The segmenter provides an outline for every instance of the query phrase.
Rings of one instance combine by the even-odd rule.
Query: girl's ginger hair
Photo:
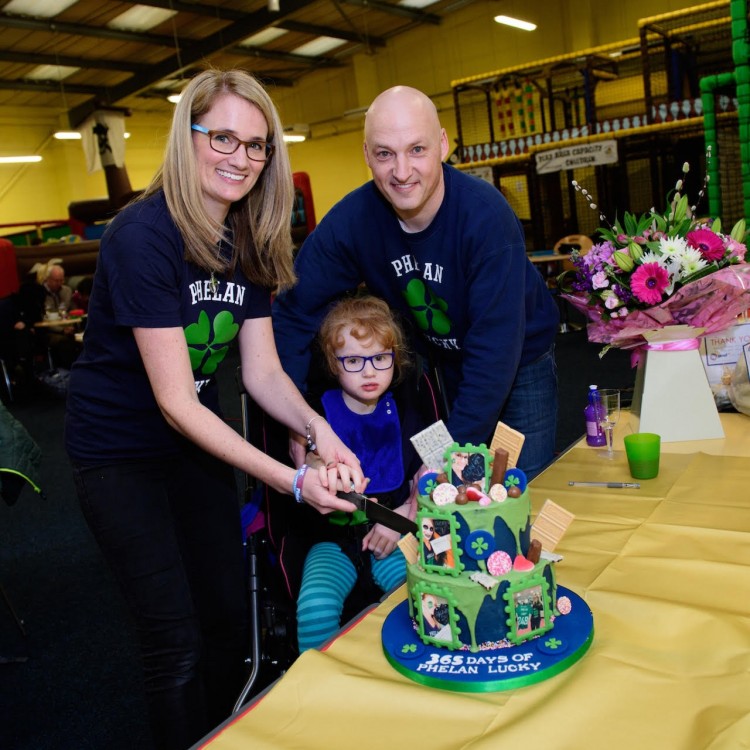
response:
[[[396,370],[393,382],[398,382],[410,364],[409,353],[402,328],[385,301],[374,296],[365,295],[341,299],[328,312],[321,325],[318,335],[320,346],[331,374],[337,377],[339,370],[335,350],[344,345],[344,332],[349,329],[352,337],[361,342],[368,343],[372,340],[378,340],[382,345],[384,350],[392,349],[394,353],[394,366]]]

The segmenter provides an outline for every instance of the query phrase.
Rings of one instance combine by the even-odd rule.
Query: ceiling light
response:
[[[48,81],[60,81],[68,77],[79,70],[81,68],[62,65],[40,65],[31,70],[24,78],[29,80]]]
[[[28,156],[18,156],[0,157],[0,164],[32,163],[34,163],[42,161],[42,156],[30,155]]]
[[[327,36],[321,36],[292,50],[292,53],[311,57],[318,56],[338,47],[346,44],[346,40]]]
[[[78,0],[12,0],[2,8],[3,13],[8,13],[40,18],[50,18],[55,16],[74,4]]]
[[[288,143],[297,143],[305,141],[310,133],[310,128],[308,124],[304,123],[297,123],[284,128],[283,136],[283,140]]]
[[[53,134],[55,139],[60,140],[81,140],[82,136],[80,132],[76,131],[58,131]],[[125,132],[123,136],[126,140],[132,135],[128,132]]]
[[[265,45],[288,33],[288,30],[275,27],[269,27],[245,39],[239,43],[239,46],[254,46],[256,47]]]
[[[134,5],[128,10],[117,16],[106,24],[108,28],[131,31],[146,31],[155,27],[177,14],[177,11],[140,5]]]
[[[497,23],[510,26],[527,31],[532,31],[538,28],[536,24],[526,21],[503,15],[497,15],[494,19]]]
[[[433,4],[439,0],[399,0],[398,5],[410,8],[414,8],[417,9],[426,7]]]
[[[172,94],[168,96],[167,95],[167,99],[170,103],[175,104],[176,104],[180,101],[181,97],[181,93],[176,93],[178,94]]]

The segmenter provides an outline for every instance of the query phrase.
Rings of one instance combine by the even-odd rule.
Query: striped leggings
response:
[[[301,588],[297,603],[297,620],[299,653],[320,646],[338,631],[345,601],[356,583],[357,572],[353,563],[335,542],[322,542],[313,545],[305,560]],[[380,561],[371,555],[372,578],[384,593],[405,581],[406,563],[401,550],[397,548],[386,558]]]

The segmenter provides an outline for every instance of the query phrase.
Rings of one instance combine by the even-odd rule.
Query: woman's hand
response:
[[[301,494],[305,503],[313,507],[322,514],[328,514],[336,510],[351,513],[358,509],[353,503],[340,499],[336,495],[337,481],[329,482],[329,473],[324,464],[317,469],[310,467],[304,474]]]
[[[321,418],[316,420],[309,426],[317,448],[317,452],[324,463],[327,471],[327,486],[332,487],[334,494],[337,488],[346,491],[354,490],[360,493],[364,492],[367,482],[363,474],[359,459],[338,437],[328,423]]]

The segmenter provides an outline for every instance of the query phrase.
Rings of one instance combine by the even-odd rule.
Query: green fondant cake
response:
[[[407,568],[409,611],[420,638],[425,644],[454,649],[477,651],[516,645],[552,629],[556,610],[556,585],[552,562],[530,553],[530,494],[522,471],[511,469],[501,474],[502,480],[494,483],[490,454],[484,446],[454,444],[445,452],[445,472],[425,475],[420,481],[419,510],[417,515],[419,559]]]

